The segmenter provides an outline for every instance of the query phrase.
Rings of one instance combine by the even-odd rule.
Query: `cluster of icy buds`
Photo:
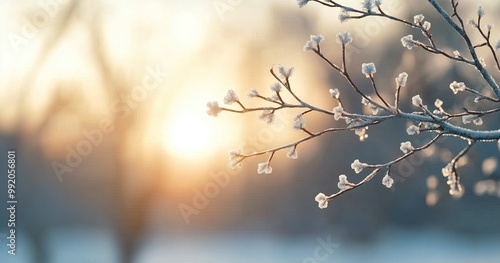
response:
[[[431,23],[427,21],[424,21],[425,17],[421,14],[414,16],[414,24],[418,26],[421,26],[423,30],[428,31],[430,29],[431,25]]]
[[[310,40],[308,40],[303,48],[304,51],[308,51],[315,50],[314,47],[318,48],[321,41],[322,42],[324,40],[324,36],[320,34],[321,35],[312,35],[310,36]]]
[[[462,116],[462,121],[464,124],[468,124],[472,122],[473,123],[478,126],[482,125],[483,123],[483,122],[482,118],[476,115],[470,114]]]
[[[351,165],[351,167],[357,174],[361,172],[367,165],[366,163],[362,163],[358,160],[360,159],[356,159]]]
[[[336,38],[336,42],[342,45],[348,45],[353,40],[351,36],[350,37],[350,33],[346,31],[346,32],[341,33],[337,33]]]
[[[325,194],[321,193],[320,193],[315,197],[315,201],[318,202],[318,205],[320,209],[324,209],[328,207],[328,198]]]

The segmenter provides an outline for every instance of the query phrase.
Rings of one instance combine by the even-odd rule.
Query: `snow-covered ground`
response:
[[[193,236],[158,236],[149,238],[142,244],[136,263],[223,263],[227,262],[236,263],[287,263],[298,262],[303,263],[326,262],[403,262],[407,263],[416,262],[464,263],[468,262],[483,263],[500,263],[500,237],[495,239],[468,239],[462,236],[446,234],[428,230],[410,232],[396,231],[387,231],[375,242],[364,245],[340,242],[327,234],[293,239],[284,239],[269,235],[249,233],[207,235]],[[116,256],[117,248],[114,238],[108,232],[94,229],[73,230],[61,231],[47,235],[47,247],[51,256],[50,263],[101,263],[110,263],[119,262]],[[13,263],[19,263],[38,262],[31,256],[30,245],[25,236],[20,236],[18,246],[18,255],[12,257],[6,253],[6,249],[0,255],[0,262]]]

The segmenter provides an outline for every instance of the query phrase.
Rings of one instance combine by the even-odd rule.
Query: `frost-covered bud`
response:
[[[239,101],[238,97],[235,92],[234,90],[228,90],[227,95],[224,97],[223,102],[228,105],[233,104],[231,103],[237,102]]]
[[[302,114],[299,114],[295,116],[293,126],[294,129],[299,130],[304,128],[306,123],[305,119],[302,116]]]
[[[415,46],[413,38],[413,35],[408,35],[402,38],[401,39],[402,45],[410,50]]]
[[[424,15],[420,14],[416,15],[414,17],[414,24],[418,24],[417,25],[421,24],[424,20],[425,19]]]
[[[472,122],[476,117],[475,115],[466,115],[462,116],[462,121],[464,124],[468,124]]]
[[[494,26],[494,24],[487,24],[487,27],[488,31],[491,31]]]
[[[398,76],[395,80],[395,81],[397,85],[398,86],[402,87],[406,86],[408,75],[406,72],[403,72],[398,75]]]
[[[259,94],[257,90],[256,89],[252,89],[252,91],[251,89],[247,96],[250,98],[253,98],[258,96]]]
[[[477,28],[478,26],[477,22],[473,19],[468,19],[467,22],[467,24],[473,25],[472,26]]]
[[[412,125],[406,129],[407,134],[410,135],[419,134],[420,130],[417,126],[413,125]]]
[[[346,9],[342,9],[339,14],[338,16],[339,20],[341,23],[345,22],[350,18],[350,14],[349,13]]]
[[[361,163],[357,158],[351,165],[351,167],[357,174],[361,172],[367,165],[366,163]]]
[[[337,185],[340,190],[344,190],[350,183],[348,182],[347,177],[347,176],[343,174],[339,176],[339,181]]]
[[[362,5],[363,10],[367,12],[371,12],[373,7],[373,0],[363,0]]]
[[[296,148],[297,147],[291,147],[289,151],[287,153],[287,157],[292,159],[296,159],[298,158],[298,154]]]
[[[315,201],[318,202],[318,205],[320,209],[324,209],[328,207],[328,199],[326,195],[322,193],[320,193],[315,197]]]
[[[272,124],[274,122],[275,118],[275,116],[273,112],[269,110],[263,110],[261,114],[257,117],[261,120],[262,120],[266,121],[268,124]]]
[[[346,31],[346,32],[341,33],[337,33],[336,36],[336,42],[340,44],[347,45],[353,40],[351,36],[350,37],[350,33]]]
[[[449,163],[443,168],[442,169],[442,173],[444,177],[448,177],[453,174],[453,167],[451,163]]]
[[[456,94],[461,91],[465,91],[466,89],[466,87],[464,83],[462,82],[458,82],[454,81],[449,85],[451,86],[449,86],[451,90],[452,90],[454,94]]]
[[[495,50],[497,50],[497,52],[500,48],[500,40],[498,40],[495,45]]]
[[[336,88],[334,89],[330,89],[329,92],[331,97],[337,99],[339,99],[340,95],[340,93],[338,89]]]
[[[321,35],[310,35],[310,40],[306,42],[305,46],[304,46],[303,50],[306,51],[314,50],[314,47],[320,44],[320,42],[324,40],[324,36],[320,34]]]
[[[381,0],[374,0],[374,4],[378,7],[381,6],[382,3]]]
[[[318,35],[312,35],[310,36],[310,40],[311,40],[315,43],[319,45],[321,41],[325,40],[324,39],[324,36],[320,34]]]
[[[362,73],[365,74],[366,78],[368,78],[372,77],[375,72],[376,74],[376,68],[374,63],[372,62],[370,63],[363,63],[362,66]]]
[[[414,150],[414,148],[411,144],[411,142],[407,141],[406,142],[402,142],[400,145],[400,149],[404,154],[405,152],[405,154],[410,152]]]
[[[303,49],[303,51],[307,52],[308,51],[314,50],[314,45],[313,41],[309,40],[308,40],[304,46]]]
[[[387,174],[384,176],[382,180],[382,184],[388,188],[391,188],[394,182],[394,178],[393,180],[389,175],[389,173],[385,173]]]
[[[304,7],[309,1],[310,0],[297,0],[297,3],[299,7],[300,8]]]
[[[222,110],[219,106],[217,101],[212,101],[214,102],[208,102],[207,105],[208,109],[207,110],[207,114],[214,117],[217,117],[218,115]]]
[[[270,89],[275,92],[277,93],[281,92],[282,88],[281,84],[277,82],[272,84],[271,83]]]
[[[434,102],[435,107],[440,108],[442,107],[443,103],[443,101],[439,99],[436,99],[435,104]]]
[[[291,77],[292,73],[293,73],[294,69],[293,67],[288,67],[288,68],[281,65],[278,65],[278,70],[281,75],[285,78],[287,78]]]
[[[342,116],[344,111],[343,112],[343,107],[340,105],[339,105],[334,108],[333,107],[334,118],[335,120],[339,120]]]
[[[482,119],[479,116],[475,115],[470,114],[462,116],[462,122],[465,124],[473,123],[478,126],[483,124],[483,123]]]
[[[263,162],[265,163],[260,163],[258,164],[258,168],[257,170],[258,174],[264,174],[262,173],[268,174],[272,173],[272,167],[271,167],[269,162]]]
[[[456,49],[453,53],[455,58],[460,58],[461,56],[460,52],[457,50]]]
[[[483,124],[483,122],[482,118],[479,117],[475,119],[474,118],[473,123],[478,126],[479,126]]]
[[[480,17],[484,16],[485,12],[483,7],[482,6],[478,6],[477,11],[477,16]]]
[[[419,107],[423,105],[423,102],[420,96],[421,95],[416,95],[412,97],[412,104],[417,107]]]
[[[430,30],[431,26],[431,23],[427,21],[425,21],[422,25],[423,29],[426,31]]]
[[[230,150],[229,153],[230,164],[229,164],[231,169],[241,168],[241,161],[243,157],[241,153],[241,150]]]

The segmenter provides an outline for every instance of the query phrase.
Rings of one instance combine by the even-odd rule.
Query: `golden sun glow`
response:
[[[181,112],[172,115],[167,124],[164,135],[164,140],[167,151],[171,154],[183,157],[190,157],[197,158],[201,155],[209,154],[213,148],[217,146],[214,138],[215,134],[214,129],[205,115],[204,112],[189,112],[185,113]]]

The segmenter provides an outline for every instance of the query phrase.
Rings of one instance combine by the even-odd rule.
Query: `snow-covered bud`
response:
[[[207,114],[214,117],[217,117],[218,115],[222,110],[219,106],[217,101],[212,101],[214,102],[208,102],[207,105],[208,109],[207,110]]]
[[[422,25],[423,29],[426,31],[430,30],[431,26],[431,23],[427,21],[425,21]]]
[[[347,177],[347,176],[343,174],[339,176],[339,181],[337,185],[340,190],[344,190],[350,183],[348,182]]]
[[[366,78],[370,78],[375,72],[376,74],[376,68],[374,63],[372,62],[370,63],[363,63],[362,66],[362,73],[365,74]]]
[[[322,193],[320,193],[315,197],[315,201],[318,202],[318,205],[320,209],[324,209],[328,207],[328,199],[326,195]]]
[[[281,92],[282,88],[281,84],[277,82],[272,84],[271,83],[270,89],[275,92],[277,93]]]
[[[355,172],[356,173],[358,174],[359,173],[365,168],[367,164],[365,163],[361,163],[357,158],[351,165],[351,167]]]
[[[261,120],[262,120],[266,121],[268,124],[272,124],[274,122],[275,118],[275,116],[273,112],[269,110],[263,110],[261,114],[257,117]]]
[[[298,157],[298,155],[296,147],[291,147],[289,151],[287,153],[287,157],[293,159],[297,159]]]
[[[389,174],[389,172],[387,172],[385,176],[384,176],[382,180],[382,184],[388,188],[391,188],[394,182],[394,179],[391,178]]]
[[[419,134],[420,130],[417,126],[413,125],[412,125],[406,129],[407,134],[410,135]]]
[[[402,45],[410,50],[415,46],[415,41],[413,39],[413,35],[408,35],[402,38],[401,39]]]
[[[346,9],[342,9],[339,14],[338,16],[339,20],[341,23],[345,22],[350,18],[350,14],[349,13]]]
[[[297,3],[299,7],[300,8],[304,7],[309,1],[310,0],[297,0]]]
[[[336,88],[334,89],[330,89],[329,92],[331,97],[337,99],[339,99],[340,95],[340,93],[338,89]]]
[[[339,120],[342,116],[344,111],[343,112],[343,107],[340,105],[339,105],[334,108],[333,107],[334,118],[335,120]]]
[[[262,173],[268,174],[272,173],[272,167],[271,167],[269,162],[263,162],[265,163],[260,163],[258,164],[258,168],[257,170],[258,174],[264,174]]]
[[[398,75],[398,76],[395,80],[397,86],[401,86],[402,87],[406,86],[408,75],[406,72],[403,72]]]
[[[454,94],[456,94],[461,91],[465,91],[466,89],[466,87],[464,83],[463,82],[459,82],[453,81],[449,86],[451,90],[452,90]]]
[[[293,126],[294,129],[299,130],[304,128],[306,123],[305,119],[302,116],[302,114],[299,114],[295,116]]]
[[[421,95],[416,95],[412,97],[412,104],[417,107],[419,107],[423,105],[423,102],[420,96]]]
[[[346,32],[341,33],[337,33],[336,36],[336,42],[340,44],[347,45],[353,40],[351,36],[350,37],[350,33],[346,31]]]
[[[282,77],[286,78],[290,78],[294,70],[294,68],[292,67],[288,67],[288,68],[281,65],[278,65],[278,69],[279,73],[283,76]]]
[[[400,149],[404,154],[405,152],[405,154],[410,152],[414,150],[414,148],[411,144],[411,142],[407,141],[406,142],[402,142],[400,145]]]
[[[234,90],[228,90],[227,95],[224,97],[223,102],[228,105],[233,104],[231,103],[237,102],[239,101],[238,97],[235,92]]]
[[[362,9],[367,12],[371,12],[373,7],[373,0],[363,0],[362,5]]]
[[[241,153],[241,150],[230,150],[229,153],[230,164],[229,164],[231,169],[241,168],[241,161],[243,157]]]
[[[482,6],[478,6],[477,11],[477,16],[480,17],[484,16],[485,12],[483,7]]]
[[[417,25],[421,24],[424,20],[425,19],[424,15],[420,14],[416,15],[414,17],[414,24],[418,24]]]

